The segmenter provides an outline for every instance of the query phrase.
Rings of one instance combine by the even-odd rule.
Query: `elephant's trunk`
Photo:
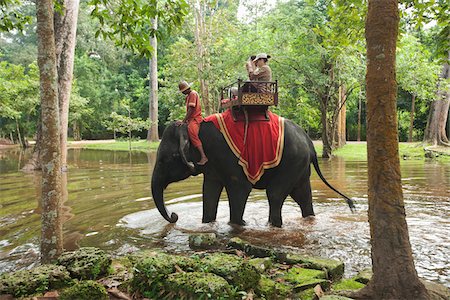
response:
[[[171,213],[169,218],[169,214],[165,206],[163,194],[165,185],[155,176],[155,172],[153,173],[152,182],[152,194],[154,202],[157,208],[160,213],[168,222],[173,223],[177,222],[179,216],[175,213]]]

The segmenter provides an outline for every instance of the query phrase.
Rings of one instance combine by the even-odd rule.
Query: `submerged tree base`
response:
[[[371,278],[371,270],[364,270],[354,278],[342,279],[344,268],[343,263],[336,260],[304,256],[299,253],[284,252],[252,245],[243,240],[234,238],[227,243],[228,247],[225,251],[213,250],[201,250],[189,255],[171,254],[158,250],[139,251],[128,256],[112,260],[103,251],[93,248],[82,248],[74,252],[68,252],[63,255],[59,265],[45,265],[29,270],[0,275],[0,295],[10,294],[15,297],[39,296],[55,290],[60,299],[74,299],[75,295],[84,295],[90,299],[108,299],[108,295],[114,298],[129,299],[273,299],[295,299],[308,300],[319,299],[326,300],[351,299],[351,291],[360,291]],[[448,299],[450,295],[447,287],[430,283],[432,299]],[[223,248],[214,241],[207,240]],[[205,248],[211,248],[209,242]]]

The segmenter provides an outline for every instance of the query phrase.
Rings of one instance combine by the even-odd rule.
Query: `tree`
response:
[[[42,146],[40,156],[42,167],[42,207],[41,262],[46,263],[53,261],[59,256],[62,251],[62,228],[60,211],[62,194],[61,179],[60,127],[59,118],[57,76],[56,54],[53,12],[53,0],[41,0],[36,2],[37,29],[38,41],[38,62],[40,74],[40,84],[42,123]]]
[[[58,76],[58,88],[59,110],[61,126],[60,134],[61,146],[61,163],[64,170],[67,168],[67,142],[69,115],[69,104],[72,86],[74,55],[76,39],[76,32],[79,4],[79,0],[57,0],[61,11],[56,11],[54,18],[54,24],[56,53]]]
[[[398,133],[396,113],[396,99],[397,91],[395,63],[399,16],[397,0],[369,0],[366,24],[367,58],[367,71],[366,75],[367,93],[367,117],[368,179],[369,217],[372,252],[371,250],[373,275],[367,286],[352,296],[364,299],[429,299],[428,292],[420,281],[415,269],[405,216],[405,211],[401,183],[400,166],[398,148]]]
[[[432,144],[433,145],[439,145],[450,146],[448,138],[445,129],[447,121],[450,104],[450,89],[449,85],[450,71],[450,66],[446,62],[440,75],[440,79],[436,95],[436,100],[431,103],[430,111],[426,129],[424,137],[424,141]],[[450,58],[450,51],[449,56]]]
[[[150,127],[147,136],[147,140],[155,142],[159,140],[158,129],[158,74],[157,51],[157,38],[154,32],[150,37],[150,42],[152,49],[152,55],[149,61],[149,79],[150,83],[149,106],[149,111]],[[157,29],[158,20],[156,16],[152,21],[153,29],[155,32]]]

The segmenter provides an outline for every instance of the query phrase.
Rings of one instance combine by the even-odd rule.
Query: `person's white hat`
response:
[[[268,59],[272,56],[265,54],[267,53],[261,53],[257,54],[257,55],[253,61],[255,62],[259,59]]]

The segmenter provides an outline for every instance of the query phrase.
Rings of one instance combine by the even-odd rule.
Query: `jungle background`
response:
[[[157,94],[153,93],[151,67],[156,61],[151,59],[152,48],[136,48],[125,41],[131,37],[112,35],[114,26],[106,22],[93,2],[81,1],[78,18],[73,83],[70,100],[69,121],[69,139],[108,139],[129,136],[152,139],[148,129],[156,123],[151,116],[151,103],[157,101],[157,126],[159,136],[170,121],[183,118],[185,113],[184,96],[176,89],[180,80],[191,82],[202,98],[204,116],[219,111],[220,92],[222,87],[247,76],[244,65],[249,56],[264,52],[272,56],[269,63],[279,86],[279,106],[271,109],[302,126],[313,139],[323,139],[325,156],[348,140],[366,140],[365,102],[365,51],[364,28],[365,4],[351,1],[344,5],[338,1],[227,1],[190,0],[183,8],[185,14],[180,27],[166,26],[162,18],[157,22],[148,21],[139,34],[144,41],[157,40]],[[420,141],[424,138],[432,102],[437,100],[438,86],[447,85],[439,76],[445,63],[445,51],[442,47],[443,24],[438,24],[431,15],[424,14],[418,19],[412,15],[421,7],[411,6],[406,1],[400,4],[401,11],[400,34],[397,51],[397,80],[398,84],[397,111],[400,141]],[[0,137],[25,145],[27,140],[35,139],[40,111],[35,8],[34,3],[22,2],[13,8],[30,19],[22,28],[0,33]],[[450,125],[445,118],[447,133]]]

